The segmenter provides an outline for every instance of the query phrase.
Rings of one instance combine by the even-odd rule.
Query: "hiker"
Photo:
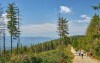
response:
[[[93,54],[91,48],[90,50],[90,55],[91,59]]]
[[[83,60],[84,51],[82,49],[81,54]]]
[[[81,54],[81,50],[78,51],[80,57]]]

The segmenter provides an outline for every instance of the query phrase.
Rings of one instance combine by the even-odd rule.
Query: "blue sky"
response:
[[[95,12],[91,7],[91,5],[98,5],[96,4],[100,3],[100,0],[0,0],[0,4],[1,2],[3,9],[4,7],[4,12],[7,8],[8,3],[12,3],[15,2],[18,7],[19,7],[22,20],[21,19],[21,24],[22,36],[31,36],[35,37],[35,36],[52,37],[58,37],[56,30],[57,26],[58,13],[59,14],[60,12],[62,17],[63,16],[69,20],[69,31],[70,35],[78,35],[85,34],[85,31],[88,24],[91,18]],[[5,12],[4,13],[5,15]]]

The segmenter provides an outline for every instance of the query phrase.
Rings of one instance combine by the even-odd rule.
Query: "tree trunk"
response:
[[[13,38],[11,33],[11,56],[12,54],[12,38]]]
[[[19,53],[18,48],[19,50],[19,44],[17,42],[17,55]]]
[[[3,47],[4,45],[4,56],[5,54],[6,49],[5,46],[5,33],[3,33],[4,38],[3,39],[4,43]]]

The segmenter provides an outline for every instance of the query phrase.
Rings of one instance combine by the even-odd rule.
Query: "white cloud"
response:
[[[71,9],[69,7],[65,6],[60,6],[60,13],[64,13],[64,14],[72,12],[71,11]]]
[[[5,14],[2,14],[3,20],[4,18],[4,22],[6,25],[8,21],[7,17],[7,13],[3,13]]]
[[[5,29],[7,28],[5,24],[7,23],[5,19],[6,18],[6,14],[2,14],[0,18],[0,29]],[[0,30],[0,31],[1,31],[2,30]]]
[[[56,32],[57,30],[57,25],[53,23],[45,23],[43,24],[32,24],[26,25],[21,27],[22,35],[31,36],[49,36],[47,37],[57,36]]]
[[[6,17],[7,13],[5,13],[1,15],[3,16],[1,17]]]
[[[89,17],[86,15],[81,15],[80,17],[84,19],[80,20],[76,20],[81,23],[82,21],[82,23],[85,22],[90,22],[91,17]]]
[[[86,15],[82,15],[79,17],[83,17],[83,18],[88,16]]]
[[[70,35],[81,35],[85,34],[88,24],[86,23],[89,23],[91,18],[92,17],[90,17],[86,15],[81,15],[80,17],[82,18],[78,20],[70,20],[69,27],[69,31]]]
[[[71,20],[71,23],[69,23],[69,34],[72,35],[81,35],[85,34],[86,28],[87,28],[87,24],[80,23],[75,20]]]

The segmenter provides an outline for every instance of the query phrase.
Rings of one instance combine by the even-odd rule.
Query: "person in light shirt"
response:
[[[81,49],[81,54],[83,60],[84,53],[83,49],[82,51]]]

